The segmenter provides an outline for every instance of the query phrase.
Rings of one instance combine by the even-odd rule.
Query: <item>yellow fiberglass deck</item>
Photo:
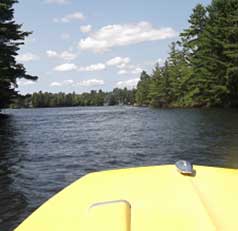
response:
[[[193,166],[196,173],[192,176],[181,175],[173,165],[163,166],[147,167],[117,170],[94,173],[88,175],[77,181],[52,198],[37,210],[16,229],[16,231],[148,231],[171,230],[204,230],[208,231],[213,230],[238,230],[238,171],[236,170],[211,167]]]

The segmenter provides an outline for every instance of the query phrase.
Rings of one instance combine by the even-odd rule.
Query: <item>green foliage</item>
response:
[[[6,107],[17,94],[15,89],[17,86],[17,79],[23,78],[36,81],[37,77],[28,75],[23,65],[16,62],[15,58],[19,49],[19,46],[24,44],[23,41],[30,33],[21,31],[21,25],[15,23],[14,18],[14,12],[13,5],[19,1],[13,0],[1,0],[0,5],[0,108]]]
[[[206,106],[206,107],[219,106],[225,107],[232,106],[238,106],[238,0],[213,0],[208,7],[198,4],[194,9],[192,14],[189,19],[189,28],[184,30],[180,35],[180,40],[171,44],[169,56],[162,67],[157,66],[151,75],[141,79],[138,85],[136,101],[138,105],[150,105],[158,107],[183,107]]]
[[[149,88],[151,80],[150,76],[144,71],[141,73],[140,80],[137,85],[136,100],[137,104],[142,106],[147,105],[150,101],[149,92]]]
[[[11,108],[27,108],[50,107],[60,107],[83,106],[97,106],[110,105],[108,106],[115,105],[130,105],[134,104],[135,100],[135,90],[120,89],[116,88],[111,92],[108,93],[101,90],[97,91],[93,91],[93,90],[89,93],[76,94],[75,92],[67,94],[61,92],[53,94],[54,93],[42,92],[34,93],[31,95],[21,96],[17,97],[11,105]]]

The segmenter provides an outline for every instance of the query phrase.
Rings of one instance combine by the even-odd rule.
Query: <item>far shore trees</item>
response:
[[[62,107],[85,106],[101,106],[108,105],[106,106],[121,105],[134,105],[135,101],[135,97],[136,91],[135,89],[129,90],[126,88],[122,89],[116,88],[111,92],[105,92],[101,90],[97,91],[93,90],[87,93],[76,94],[75,92],[66,94],[62,92],[56,93],[43,92],[41,91],[37,93],[30,94],[23,96],[18,96],[10,106],[12,108],[28,108],[51,107]]]

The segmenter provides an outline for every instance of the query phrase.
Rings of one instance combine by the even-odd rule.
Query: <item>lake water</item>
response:
[[[11,230],[15,227],[36,208],[50,197],[66,186],[87,173],[100,170],[152,165],[173,164],[179,159],[185,159],[197,164],[238,168],[238,110],[206,109],[170,109],[166,110],[158,109],[127,107],[122,107],[85,107],[69,108],[4,110],[9,116],[0,118],[0,230],[5,231]]]

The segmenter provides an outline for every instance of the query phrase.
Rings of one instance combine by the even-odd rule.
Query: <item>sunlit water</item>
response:
[[[9,110],[5,111],[9,116],[0,118],[0,230],[5,231],[11,230],[15,227],[36,208],[54,194],[75,180],[87,173],[99,170],[151,165],[172,164],[179,159],[186,159],[197,164],[238,168],[238,110],[206,109],[180,109],[166,110],[129,107],[80,107],[78,108],[39,109]]]

